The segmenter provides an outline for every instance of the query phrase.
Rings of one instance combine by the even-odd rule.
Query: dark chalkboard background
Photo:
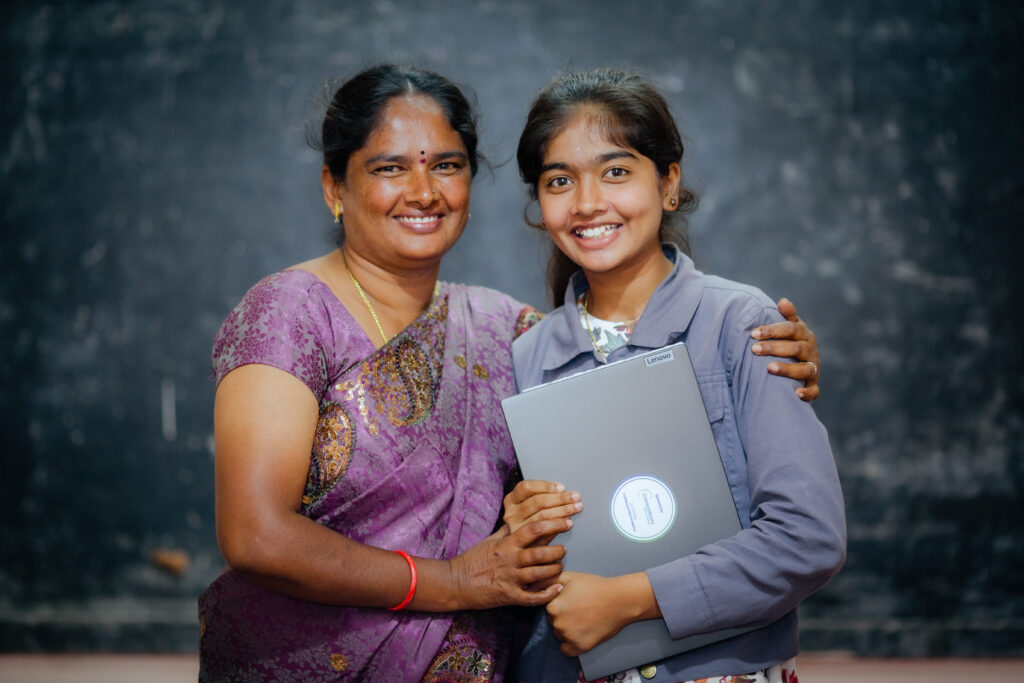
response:
[[[214,536],[209,349],[219,323],[248,287],[263,275],[328,250],[331,221],[320,198],[318,157],[303,145],[303,125],[320,84],[382,58],[431,66],[476,91],[483,113],[483,146],[497,169],[475,183],[472,225],[444,266],[444,277],[494,286],[541,306],[543,243],[521,223],[525,198],[510,160],[530,95],[559,71],[607,64],[640,67],[664,89],[690,142],[685,172],[704,197],[691,229],[700,266],[793,299],[818,334],[824,356],[824,398],[815,406],[830,430],[846,493],[850,536],[846,570],[802,608],[804,647],[886,655],[1024,655],[1023,505],[1024,383],[1020,298],[1024,172],[1021,122],[1024,14],[1020,4],[978,1],[892,2],[475,2],[159,1],[151,2],[16,2],[0,10],[0,357],[2,448],[0,476],[0,649],[195,650],[195,597],[222,567]],[[157,549],[184,550],[192,561],[180,578],[153,565]]]

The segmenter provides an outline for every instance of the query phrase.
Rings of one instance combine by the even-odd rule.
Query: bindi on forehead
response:
[[[421,164],[425,164],[426,162],[425,154],[425,150],[421,150],[420,153],[421,157],[419,161]]]

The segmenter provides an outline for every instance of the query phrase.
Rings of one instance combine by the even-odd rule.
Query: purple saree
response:
[[[303,380],[321,404],[301,512],[317,522],[365,544],[437,559],[451,559],[490,534],[498,517],[503,491],[516,461],[498,401],[514,392],[510,345],[534,312],[495,290],[443,283],[426,312],[378,351],[326,285],[307,271],[289,270],[268,277],[253,287],[226,320],[215,341],[213,357],[216,381],[241,364],[258,363],[280,368]],[[341,607],[308,602],[265,590],[227,569],[200,597],[201,680],[288,681],[365,680],[400,681],[501,681],[507,652],[502,611],[438,614]]]

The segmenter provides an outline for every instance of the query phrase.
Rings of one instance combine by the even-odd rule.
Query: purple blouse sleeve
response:
[[[315,294],[313,276],[300,271],[285,271],[267,277],[252,287],[225,320],[215,339],[212,355],[214,378],[218,384],[231,370],[243,365],[256,363],[278,368],[300,379],[319,400],[328,385],[329,350],[335,347],[329,316],[324,304]]]
[[[526,305],[522,305],[518,313],[514,329],[514,337],[517,338],[530,329],[544,317],[544,314],[538,311],[531,306]]]

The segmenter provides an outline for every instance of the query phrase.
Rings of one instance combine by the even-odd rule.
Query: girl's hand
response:
[[[515,487],[503,500],[504,510],[503,520],[512,534],[526,524],[547,519],[562,519],[570,517],[582,510],[579,492],[567,492],[562,484],[538,480],[525,480],[518,483]],[[538,540],[538,544],[547,545],[555,536],[549,536]]]
[[[563,572],[559,580],[564,587],[546,608],[555,635],[562,642],[561,653],[570,656],[576,656],[589,650],[613,636],[630,623],[643,619],[659,618],[661,614],[645,572],[610,578],[575,572]]]
[[[820,394],[819,382],[821,363],[815,335],[799,317],[794,304],[785,298],[778,301],[778,310],[786,318],[787,322],[764,325],[754,329],[750,335],[755,339],[760,340],[773,339],[778,341],[761,341],[753,345],[752,350],[756,355],[792,358],[800,362],[792,363],[773,363],[769,365],[769,373],[804,381],[805,386],[797,389],[796,393],[802,400],[810,402],[818,398]]]
[[[549,602],[561,589],[561,585],[555,581],[562,570],[561,560],[566,552],[563,546],[536,545],[537,539],[556,536],[572,527],[572,521],[566,518],[530,522],[510,534],[505,527],[457,557],[450,562],[454,592],[454,609],[482,609],[510,605],[537,606]],[[532,590],[530,585],[540,583],[551,584],[541,590]]]

